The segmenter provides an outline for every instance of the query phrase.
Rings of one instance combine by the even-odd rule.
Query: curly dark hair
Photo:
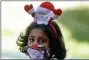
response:
[[[51,29],[50,25],[38,24],[36,22],[32,22],[26,29],[25,33],[24,34],[22,33],[21,32],[19,38],[18,36],[17,45],[19,46],[19,50],[23,53],[27,53],[26,48],[28,40],[28,36],[30,33],[32,29],[39,28],[43,30],[46,34],[48,37],[50,41],[49,40],[50,43],[49,44],[51,56],[50,56],[51,58],[54,54],[56,58],[59,59],[64,59],[66,56],[66,50],[63,38],[61,31],[59,27],[56,22],[53,22],[51,23],[55,28],[57,32],[57,38],[55,38],[54,32],[52,28]]]

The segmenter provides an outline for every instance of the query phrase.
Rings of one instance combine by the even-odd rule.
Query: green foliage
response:
[[[89,6],[85,7],[84,6],[82,7],[83,6],[79,6],[74,8],[73,6],[73,9],[70,9],[64,10],[62,15],[61,16],[61,17],[59,21],[62,25],[66,27],[71,31],[72,31],[71,34],[72,34],[72,38],[73,38],[80,42],[89,42]]]
[[[59,22],[59,26],[60,26],[64,37],[65,45],[68,51],[67,52],[67,56],[68,56],[72,57],[76,59],[77,58],[89,58],[89,47],[88,49],[89,45],[89,6],[77,6],[64,10],[63,11],[62,15],[60,16],[60,20],[57,21],[58,24]]]

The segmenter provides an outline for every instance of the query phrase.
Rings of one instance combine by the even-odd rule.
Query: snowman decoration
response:
[[[33,17],[34,17],[34,19],[37,23],[38,24],[43,24],[47,25],[48,24],[53,20],[59,18],[59,17],[62,13],[62,10],[60,9],[55,9],[53,4],[50,2],[46,1],[46,2],[41,3],[39,7],[35,8],[37,9],[35,10],[32,4],[28,5],[25,5],[24,7],[25,11]]]

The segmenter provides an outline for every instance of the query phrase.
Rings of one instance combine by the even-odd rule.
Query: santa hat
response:
[[[47,13],[51,11],[54,11],[54,5],[50,2],[47,1],[42,3],[41,4],[36,10],[38,12],[46,12]]]

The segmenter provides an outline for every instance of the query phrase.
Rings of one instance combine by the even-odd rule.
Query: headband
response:
[[[55,20],[59,18],[59,17],[62,13],[62,10],[58,8],[59,9],[55,9],[54,5],[50,2],[46,1],[42,3],[41,2],[40,6],[37,7],[36,10],[34,8],[32,4],[28,5],[25,5],[24,7],[25,11],[29,14],[34,18],[35,22],[37,22],[37,24],[41,24],[48,25],[48,23],[54,32],[55,34],[56,39],[57,37],[57,33],[55,27],[50,23],[54,20],[55,18]]]
[[[52,25],[54,24],[49,24],[53,30],[54,32],[54,34],[57,40],[57,32],[54,26]]]

